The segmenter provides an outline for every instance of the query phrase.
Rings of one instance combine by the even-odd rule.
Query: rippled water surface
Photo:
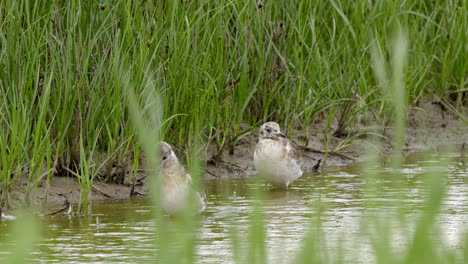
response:
[[[309,230],[322,230],[317,235],[322,236],[323,252],[332,260],[343,254],[345,260],[363,262],[372,261],[373,250],[366,232],[371,225],[365,225],[369,215],[387,219],[389,225],[398,225],[394,219],[407,219],[408,229],[396,227],[393,232],[395,247],[405,246],[405,230],[411,232],[424,206],[427,193],[426,172],[439,165],[437,157],[425,161],[417,156],[409,159],[399,173],[386,168],[373,169],[376,180],[368,180],[359,166],[332,168],[321,174],[307,174],[291,185],[289,191],[268,189],[264,195],[266,242],[266,257],[272,263],[293,263]],[[51,217],[43,217],[42,237],[31,256],[32,262],[82,263],[87,262],[99,263],[116,262],[126,263],[137,262],[149,262],[157,260],[154,208],[148,198],[138,198],[123,201],[96,203],[92,205],[92,213],[89,217],[59,215]],[[255,202],[251,190],[264,187],[245,180],[224,180],[216,182],[208,182],[205,186],[209,205],[201,217],[196,236],[196,261],[204,263],[220,263],[233,262],[232,233],[239,243],[239,254],[246,253],[250,216]],[[441,228],[442,244],[455,248],[459,247],[468,222],[468,202],[467,173],[458,156],[453,155],[454,160],[443,166],[447,188],[442,210],[438,218]],[[11,239],[7,237],[7,231],[14,221],[0,222],[0,260],[8,253],[2,251]],[[317,219],[321,219],[319,228]]]

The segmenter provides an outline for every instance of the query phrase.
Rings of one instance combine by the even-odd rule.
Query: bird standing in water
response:
[[[162,141],[159,143],[160,151],[160,173],[161,179],[162,201],[162,206],[165,212],[169,215],[177,215],[182,213],[189,208],[186,203],[193,202],[194,210],[199,213],[203,212],[206,207],[206,196],[202,193],[195,191],[192,184],[192,178],[190,174],[186,172],[184,167],[179,162],[170,145]]]
[[[259,138],[254,154],[254,163],[257,173],[264,177],[268,183],[275,185],[288,187],[290,183],[301,177],[303,173],[301,168],[302,164],[302,157],[301,152],[297,150],[295,146],[280,130],[280,126],[275,122],[267,122],[260,127]]]

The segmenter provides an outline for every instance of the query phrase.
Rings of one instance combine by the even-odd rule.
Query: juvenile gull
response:
[[[294,145],[280,130],[280,126],[275,122],[267,122],[260,127],[259,138],[254,154],[254,163],[257,173],[264,177],[270,184],[288,187],[293,181],[302,176],[303,173],[301,168],[302,164],[302,159],[300,151],[298,151]]]
[[[176,215],[181,213],[188,208],[187,205],[190,199],[193,203],[194,209],[199,213],[203,212],[206,207],[206,198],[204,194],[196,191],[193,188],[191,175],[185,171],[185,168],[179,162],[170,145],[162,141],[159,143],[160,151],[160,169],[162,197],[162,206],[165,212],[169,215]]]

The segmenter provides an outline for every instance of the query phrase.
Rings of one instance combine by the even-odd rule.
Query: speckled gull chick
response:
[[[294,145],[280,130],[280,126],[275,122],[267,122],[260,127],[259,138],[254,154],[254,163],[257,173],[265,178],[267,182],[273,185],[284,186],[288,188],[289,184],[301,177],[303,173],[301,168],[302,164],[302,159],[301,154]]]
[[[162,141],[159,143],[160,151],[160,169],[162,197],[162,206],[165,212],[169,215],[176,215],[181,214],[184,210],[188,209],[187,204],[191,198],[196,212],[200,213],[204,211],[207,205],[204,193],[201,193],[194,190],[192,184],[192,178],[190,174],[186,172],[184,167],[179,162],[170,145]]]

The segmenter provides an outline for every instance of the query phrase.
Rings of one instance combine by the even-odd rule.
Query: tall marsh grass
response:
[[[321,202],[319,196],[310,206],[313,212],[304,224],[310,225],[301,242],[297,241],[301,246],[297,252],[288,252],[291,263],[348,263],[350,259],[360,263],[466,263],[468,248],[468,236],[465,229],[462,241],[455,247],[444,244],[444,234],[443,227],[437,219],[441,214],[448,191],[446,167],[450,160],[446,158],[439,158],[438,162],[426,168],[422,181],[422,207],[417,209],[407,207],[407,177],[401,169],[403,165],[403,160],[398,150],[392,155],[390,165],[393,173],[381,175],[380,160],[378,153],[373,153],[371,148],[368,161],[362,166],[361,173],[364,181],[362,198],[365,202],[360,210],[362,214],[359,235],[343,233],[342,237],[351,236],[356,239],[354,243],[360,246],[370,246],[370,255],[361,256],[346,247],[345,243],[329,244],[330,237],[323,225],[322,215],[327,209],[327,204]],[[128,103],[130,119],[135,130],[137,142],[146,154],[145,162],[153,182],[152,195],[154,203],[155,235],[158,261],[162,263],[204,263],[197,255],[197,236],[200,229],[200,218],[189,213],[173,218],[165,216],[160,206],[157,148],[160,132],[166,120],[162,118],[162,97],[152,89],[153,79],[144,77],[141,84],[141,92],[145,97],[138,97],[131,83],[127,82],[124,90]],[[389,96],[388,107],[394,111],[394,146],[397,150],[401,145],[406,132],[405,128],[406,86],[403,79],[408,47],[408,36],[405,30],[396,27],[391,43],[392,48],[389,53],[398,57],[387,55],[375,45],[372,49],[372,61],[374,73],[383,94]],[[231,249],[234,263],[269,263],[267,228],[269,218],[265,213],[265,196],[267,192],[257,177],[252,177],[249,191],[252,203],[249,220],[243,223],[232,222],[226,228],[232,242]],[[34,252],[34,241],[40,241],[39,226],[33,217],[19,217],[9,234],[8,240],[13,242],[6,259],[7,263],[24,263],[32,257],[30,251]],[[200,177],[197,159],[193,157],[190,171],[196,182]],[[388,180],[395,187],[390,196],[383,194]],[[121,76],[124,80],[130,81],[122,71]],[[80,140],[81,153],[85,153],[83,145]],[[438,160],[430,156],[426,158],[432,161]],[[237,232],[242,228],[248,232]],[[382,202],[388,204],[382,208]],[[21,229],[24,224],[28,229]]]
[[[97,168],[133,163],[133,169],[138,168],[140,150],[128,110],[128,86],[132,89],[138,102],[145,100],[150,89],[160,94],[161,138],[186,149],[188,153],[196,153],[202,144],[216,144],[219,149],[232,147],[250,128],[267,120],[276,120],[290,128],[294,126],[307,131],[310,123],[329,112],[336,118],[345,116],[344,125],[352,125],[357,114],[377,110],[375,115],[365,115],[371,121],[380,121],[392,115],[392,98],[379,88],[379,74],[374,75],[372,50],[377,50],[385,58],[400,58],[400,54],[393,54],[391,33],[403,25],[407,31],[407,65],[399,80],[406,88],[402,97],[405,102],[418,103],[424,95],[437,95],[446,104],[455,106],[466,104],[468,64],[465,59],[468,55],[466,31],[468,20],[468,1],[380,1],[356,3],[352,1],[159,1],[130,0],[110,1],[27,1],[5,0],[0,3],[0,92],[3,99],[0,105],[1,132],[0,139],[0,170],[1,202],[7,203],[10,189],[23,177],[27,177],[31,191],[43,179],[74,171],[82,184],[83,197],[88,197],[94,177],[104,177]],[[384,66],[378,71],[384,76],[392,69]],[[106,159],[97,159],[103,153]]]

